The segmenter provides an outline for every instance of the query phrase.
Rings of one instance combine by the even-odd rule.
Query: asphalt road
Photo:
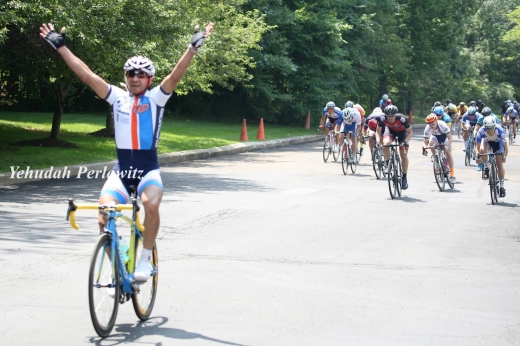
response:
[[[520,344],[520,214],[520,146],[511,148],[507,164],[506,197],[496,206],[491,205],[488,186],[474,167],[464,167],[460,140],[455,145],[457,183],[452,191],[440,192],[435,184],[430,159],[420,155],[421,140],[418,136],[411,142],[409,186],[400,199],[390,200],[386,181],[377,181],[365,155],[356,174],[344,176],[339,163],[324,163],[321,156],[321,141],[178,164],[161,168],[166,193],[161,207],[162,222],[158,240],[160,267],[159,291],[151,320],[139,324],[130,302],[121,306],[113,334],[104,341],[97,337],[90,321],[87,297],[87,278],[90,255],[97,233],[95,212],[85,211],[78,214],[79,232],[64,222],[67,197],[89,204],[96,201],[102,181],[82,179],[37,182],[0,187],[0,331],[3,345],[78,345],[82,344],[227,345],[511,345]]]

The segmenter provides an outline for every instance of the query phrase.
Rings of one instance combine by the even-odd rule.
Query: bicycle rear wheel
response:
[[[121,285],[121,281],[117,259],[112,266],[110,258],[111,236],[108,234],[103,234],[98,237],[94,250],[90,265],[89,278],[89,306],[92,322],[97,334],[103,338],[108,336],[114,327],[118,310]]]
[[[331,152],[331,148],[330,137],[326,135],[323,147],[323,159],[325,163],[327,162]]]
[[[153,309],[156,297],[158,284],[158,254],[156,244],[154,244],[152,252],[152,263],[154,270],[154,274],[144,283],[138,284],[134,284],[134,292],[132,295],[132,302],[134,310],[138,318],[143,321],[148,319]],[[140,254],[143,248],[142,243],[142,238],[136,237],[136,246],[135,255]],[[137,264],[137,261],[133,261]]]

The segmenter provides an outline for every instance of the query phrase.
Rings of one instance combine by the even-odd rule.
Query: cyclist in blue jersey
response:
[[[153,63],[145,57],[137,56],[130,58],[124,65],[126,90],[110,84],[97,75],[65,46],[66,40],[65,27],[59,35],[52,24],[42,24],[39,35],[54,48],[73,72],[84,82],[91,87],[99,97],[106,100],[113,108],[116,147],[118,161],[102,189],[99,200],[99,204],[126,203],[129,199],[129,186],[134,185],[145,209],[143,249],[140,259],[134,273],[134,280],[139,281],[146,281],[152,274],[151,257],[160,222],[159,207],[163,194],[163,187],[158,163],[157,148],[164,109],[166,103],[204,41],[212,32],[214,24],[210,22],[203,31],[199,31],[198,24],[187,48],[169,75],[165,77],[159,85],[149,90],[155,71]],[[100,231],[103,232],[106,220],[100,213],[99,218]],[[137,176],[130,172],[140,172]]]
[[[500,197],[505,197],[506,191],[504,187],[505,173],[504,165],[508,154],[508,147],[505,132],[501,127],[497,125],[494,117],[489,116],[484,118],[482,127],[477,134],[476,140],[478,145],[480,154],[486,154],[490,149],[494,153],[502,153],[502,156],[495,156],[498,170],[498,175],[500,182]],[[485,166],[483,178],[486,179],[489,177],[489,169],[487,161],[487,156],[482,156],[482,160]]]
[[[432,113],[434,113],[439,121],[443,121],[445,123],[451,128],[451,124],[452,120],[450,116],[446,113],[445,108],[444,106],[435,106]]]
[[[354,133],[350,139],[352,142],[352,152],[357,154],[357,139],[359,136],[361,129],[362,121],[360,112],[354,107],[346,108],[342,111],[340,134],[341,132],[339,143],[343,143],[344,139],[348,132]],[[349,163],[356,162],[357,158],[355,154],[354,157],[349,157],[348,152],[346,150],[346,157]],[[345,148],[342,149],[345,150]]]
[[[481,113],[478,115],[477,122],[474,127],[474,137],[476,138],[478,132],[482,126],[483,125],[483,121],[485,117],[490,116],[494,117],[497,125],[500,125],[500,121],[498,117],[492,112],[491,108],[487,107],[484,107]],[[480,159],[477,159],[477,171],[481,171],[485,167],[484,166]]]
[[[517,124],[518,122],[518,112],[513,108],[515,107],[512,106],[508,107],[504,115],[503,116],[503,122],[507,124],[512,123],[513,125],[513,134],[514,138],[513,139],[513,143],[516,143]]]
[[[325,126],[327,136],[329,134],[330,130],[334,130],[336,134],[335,137],[335,141],[336,145],[332,148],[334,152],[339,152],[339,132],[342,121],[342,112],[340,108],[336,106],[333,101],[329,101],[326,105],[322,112],[322,116],[319,127],[320,131]]]
[[[384,110],[386,106],[391,105],[392,105],[392,100],[390,99],[389,98],[387,94],[383,94],[382,97],[382,98],[379,102],[379,108],[383,110]]]
[[[462,124],[464,131],[463,135],[464,143],[463,151],[465,151],[468,146],[469,133],[473,130],[474,127],[477,123],[478,118],[481,114],[477,112],[477,108],[473,106],[470,106],[465,114],[463,115],[462,120]]]

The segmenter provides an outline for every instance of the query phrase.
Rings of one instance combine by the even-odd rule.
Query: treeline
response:
[[[39,26],[44,22],[52,22],[57,27],[67,26],[69,48],[93,70],[109,82],[117,85],[123,81],[122,65],[128,57],[139,54],[149,56],[157,67],[156,84],[169,72],[186,47],[194,25],[214,21],[216,25],[213,35],[205,44],[176,91],[169,110],[183,117],[225,119],[239,118],[258,119],[281,124],[301,124],[307,112],[317,116],[327,101],[332,100],[342,106],[349,98],[369,109],[375,107],[381,95],[386,92],[403,112],[428,110],[434,101],[451,99],[455,102],[483,99],[486,104],[497,107],[506,99],[520,98],[520,8],[517,0],[351,0],[292,1],[288,0],[210,0],[190,1],[170,0],[139,2],[127,0],[71,0],[61,3],[51,0],[41,0],[37,2],[9,1],[0,6],[0,110],[54,111],[55,122],[65,108],[74,111],[106,110],[105,102],[97,99],[68,69],[60,58],[39,36]]]

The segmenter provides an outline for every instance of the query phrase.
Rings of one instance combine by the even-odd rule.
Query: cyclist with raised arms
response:
[[[52,24],[42,24],[39,35],[52,46],[76,75],[94,90],[98,97],[107,101],[113,108],[116,146],[118,162],[113,168],[113,172],[103,186],[98,204],[127,203],[129,199],[129,186],[134,184],[145,209],[143,249],[140,259],[134,273],[134,279],[139,282],[148,280],[152,272],[151,257],[160,222],[159,207],[163,194],[163,189],[158,160],[157,147],[164,107],[205,39],[211,34],[214,24],[210,22],[202,32],[196,27],[190,43],[169,75],[165,77],[159,85],[149,90],[155,71],[153,63],[145,57],[135,56],[129,59],[123,66],[127,91],[110,84],[97,75],[65,46],[66,40],[65,28],[61,28],[61,34],[56,33]],[[142,171],[140,177],[134,179],[122,174],[134,170]],[[102,233],[107,220],[99,213],[100,230]]]
[[[319,125],[320,130],[325,126],[327,136],[331,130],[335,130],[336,136],[335,134],[336,145],[332,148],[334,152],[339,152],[339,132],[341,124],[341,120],[342,112],[340,108],[336,106],[333,101],[329,101],[326,105],[322,112],[322,117],[320,123],[320,127]]]
[[[451,152],[452,135],[450,130],[447,124],[443,121],[438,119],[435,114],[431,114],[426,117],[426,122],[427,124],[424,131],[424,138],[423,142],[425,146],[435,147],[438,144],[444,144],[446,156],[448,160],[450,167],[450,180],[452,183],[456,183],[456,179],[454,173],[454,161]],[[427,156],[427,151],[423,148],[423,155]],[[430,148],[432,155],[436,154],[435,153],[434,149]]]
[[[502,153],[502,155],[495,156],[498,170],[498,175],[500,182],[500,197],[506,197],[506,191],[504,187],[505,173],[504,165],[508,154],[508,146],[505,131],[499,126],[496,123],[495,117],[488,116],[483,119],[483,127],[478,131],[476,139],[478,144],[480,154],[486,154],[490,150],[494,153]],[[485,179],[489,178],[489,169],[487,160],[488,160],[487,156],[482,156],[481,159],[485,165],[483,178]]]
[[[345,108],[342,112],[342,122],[340,130],[340,139],[339,143],[343,143],[345,136],[348,132],[352,132],[352,137],[350,138],[352,142],[352,151],[355,157],[351,158],[348,155],[348,151],[345,151],[346,157],[349,162],[358,160],[355,153],[357,153],[357,139],[361,130],[361,116],[358,110],[354,107]]]
[[[391,144],[397,137],[400,144],[400,154],[403,168],[402,189],[407,189],[408,187],[407,179],[408,159],[407,154],[409,147],[408,143],[412,137],[413,134],[412,129],[406,117],[402,114],[398,113],[398,108],[394,105],[389,105],[384,110],[384,114],[379,117],[376,132],[376,145],[386,145]],[[387,166],[390,158],[390,149],[387,147],[383,147],[383,152]]]

